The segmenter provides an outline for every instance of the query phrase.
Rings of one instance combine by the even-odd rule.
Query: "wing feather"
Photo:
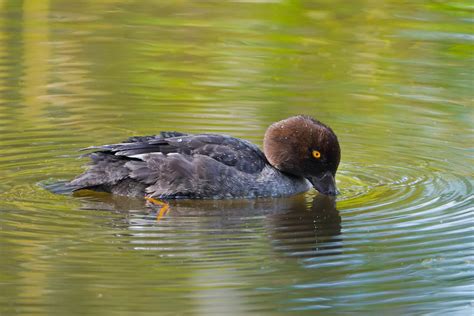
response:
[[[267,164],[266,158],[258,147],[247,141],[223,135],[207,134],[190,135],[177,132],[162,132],[158,135],[138,137],[132,137],[121,143],[89,147],[84,150],[93,150],[88,155],[92,160],[87,171],[73,180],[68,184],[76,190],[88,188],[129,195],[139,195],[148,194],[152,196],[180,198],[203,197],[207,196],[212,197],[228,194],[235,196],[242,196],[248,189],[249,175],[256,178]],[[231,185],[228,178],[235,178]]]
[[[207,156],[221,163],[247,173],[255,173],[261,171],[266,164],[266,158],[259,148],[250,142],[224,135],[208,134],[203,134],[191,135],[175,132],[161,132],[160,135],[129,138],[126,142],[85,148],[84,150],[92,150],[102,152],[107,152],[116,156],[122,156],[134,159],[141,159],[146,154],[159,153],[166,155],[175,153],[187,156],[200,155]]]

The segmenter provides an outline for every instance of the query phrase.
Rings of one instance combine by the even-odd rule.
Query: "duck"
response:
[[[131,137],[120,143],[87,147],[89,153],[85,154],[90,160],[87,170],[66,184],[71,191],[89,190],[127,196],[163,199],[223,199],[273,197],[285,197],[303,193],[313,188],[323,195],[335,196],[337,192],[335,178],[341,155],[340,147],[337,136],[330,127],[308,115],[296,115],[271,124],[266,131],[263,140],[263,151],[256,145],[246,140],[226,135],[205,133],[199,134],[189,134],[178,132],[161,132],[157,135]]]

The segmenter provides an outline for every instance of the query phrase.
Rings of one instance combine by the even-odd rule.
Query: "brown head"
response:
[[[340,161],[340,148],[338,140],[331,128],[316,120],[308,116],[299,115],[274,123],[267,129],[264,139],[264,153],[269,162],[276,168],[285,173],[307,178],[312,184],[314,188],[323,194],[330,195],[336,195],[335,175]]]

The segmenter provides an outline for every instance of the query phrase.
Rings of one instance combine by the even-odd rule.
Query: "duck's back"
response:
[[[70,182],[69,186],[76,190],[87,189],[131,196],[149,196],[163,198],[225,198],[279,196],[289,195],[305,191],[310,187],[305,179],[285,175],[271,166],[260,149],[250,142],[225,135],[201,134],[192,135],[175,132],[163,132],[159,135],[139,137],[133,137],[122,143],[86,148],[93,150],[89,155],[92,160],[90,167],[86,172]]]

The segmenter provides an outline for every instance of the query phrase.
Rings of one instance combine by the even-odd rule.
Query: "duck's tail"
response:
[[[49,191],[56,194],[67,195],[71,195],[72,193],[81,188],[70,185],[70,182],[65,180],[62,180],[51,183],[40,183],[39,185]]]

